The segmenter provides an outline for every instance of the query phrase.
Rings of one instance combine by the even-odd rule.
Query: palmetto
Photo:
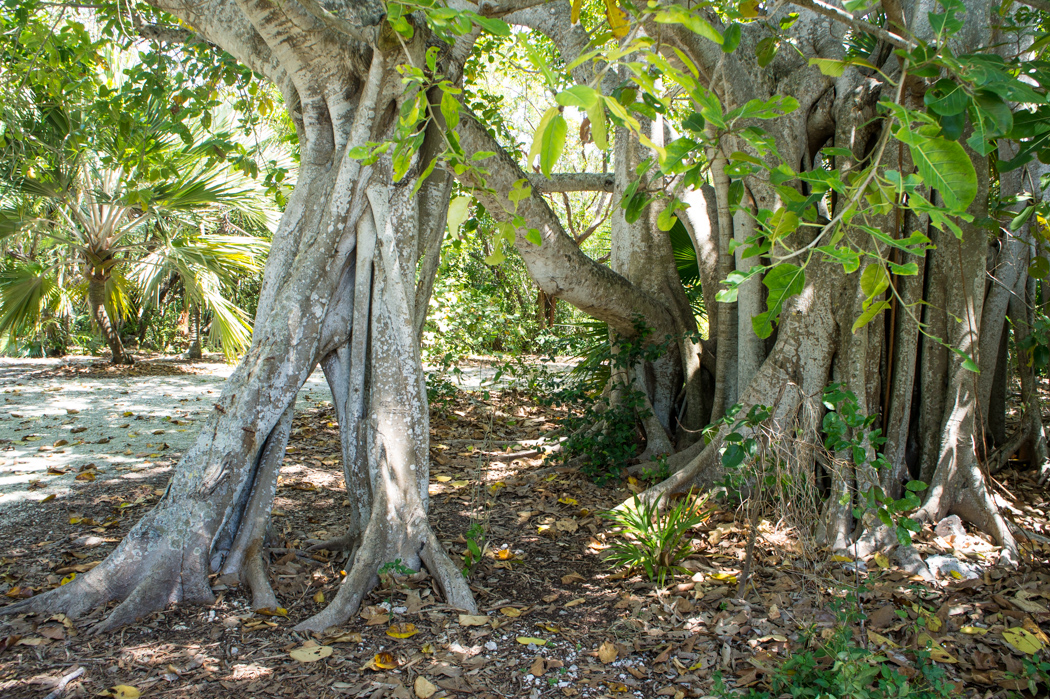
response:
[[[102,133],[85,145],[78,117],[54,105],[39,109],[44,118],[25,140],[50,167],[38,170],[29,167],[20,178],[11,178],[0,217],[0,233],[46,238],[61,254],[51,255],[44,274],[57,282],[63,265],[70,284],[62,286],[79,302],[84,303],[111,350],[114,363],[129,362],[117,328],[137,302],[144,310],[159,301],[159,288],[179,282],[190,317],[198,318],[202,309],[211,314],[213,333],[229,357],[248,347],[251,330],[248,316],[225,295],[236,275],[259,273],[267,242],[245,231],[267,229],[272,218],[258,186],[214,157],[214,141],[188,145],[170,134],[164,106],[150,101],[135,128]],[[41,270],[23,265],[7,264],[0,300],[0,332],[21,336],[31,318],[46,318],[53,312],[47,307],[8,303],[7,298],[34,298],[25,287],[41,283]]]

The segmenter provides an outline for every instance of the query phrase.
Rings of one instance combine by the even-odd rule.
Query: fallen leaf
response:
[[[296,648],[289,652],[290,656],[299,662],[306,663],[312,663],[332,655],[333,651],[333,647],[326,645],[317,645],[309,647],[305,646]]]
[[[566,496],[558,499],[559,503],[567,505],[574,506],[578,505],[578,501],[574,498]]]
[[[418,676],[415,681],[414,685],[414,689],[417,699],[429,699],[434,693],[438,691],[438,687],[422,676]]]
[[[988,629],[979,627],[969,626],[964,626],[959,629],[961,633],[969,635],[982,635],[988,633]]]
[[[487,625],[489,622],[489,617],[482,615],[476,615],[460,614],[458,620],[460,625],[465,626],[478,626]]]
[[[533,644],[539,646],[545,645],[547,642],[546,640],[534,637],[518,636],[516,640],[520,644],[526,645]]]
[[[393,669],[398,666],[398,660],[390,653],[383,652],[375,655],[374,657],[366,667],[367,669],[371,669],[376,671]]]
[[[403,639],[408,638],[418,633],[418,630],[413,623],[398,623],[390,626],[386,632],[387,635],[397,639]]]
[[[1033,655],[1043,648],[1043,644],[1036,636],[1026,629],[1021,627],[1014,627],[1002,632],[1003,640],[1012,648],[1017,651],[1027,655]]]
[[[258,614],[265,616],[278,616],[287,617],[288,613],[287,609],[282,607],[278,607],[275,609],[264,608],[253,610]]]
[[[102,696],[113,697],[119,699],[138,699],[141,695],[140,690],[133,686],[125,685],[115,685],[99,695]]]
[[[886,637],[874,632],[869,627],[867,634],[869,642],[876,645],[884,645],[890,648],[899,648],[898,645]]]
[[[498,560],[513,560],[514,556],[513,552],[509,549],[501,549],[494,554]]]
[[[545,667],[543,658],[537,657],[533,662],[530,668],[529,673],[533,676],[538,678],[543,675],[545,671]]]
[[[557,530],[568,533],[573,533],[577,531],[579,526],[575,519],[566,519],[557,520],[554,525]]]
[[[881,568],[885,569],[889,567],[890,563],[889,558],[885,554],[881,553],[876,553],[873,557],[873,559],[877,565]]]
[[[41,503],[48,502],[55,499],[57,496],[53,493],[46,496],[40,500]]]
[[[316,604],[324,604],[325,598],[323,591],[318,591],[312,598]]]
[[[451,481],[453,479],[449,476],[436,476],[435,478],[438,482],[442,482],[442,483]]]
[[[577,606],[584,603],[586,601],[585,598],[576,598],[564,604],[564,608],[569,608]]]
[[[362,634],[358,632],[341,634],[332,638],[325,639],[325,642],[330,644],[339,643],[361,643],[363,640]]]
[[[613,643],[606,641],[598,648],[598,659],[604,664],[608,664],[614,661],[618,655],[618,651],[616,647]]]
[[[59,586],[63,586],[73,581],[76,577],[76,573],[71,573],[66,576],[60,581]]]
[[[87,472],[79,473],[75,478],[75,480],[80,481],[93,481],[97,478],[93,471],[85,471]]]
[[[517,608],[511,607],[504,607],[500,609],[500,612],[506,616],[514,618],[521,616],[521,610]]]
[[[567,585],[571,584],[575,582],[584,582],[585,578],[577,572],[573,572],[568,574],[561,577],[561,584]]]

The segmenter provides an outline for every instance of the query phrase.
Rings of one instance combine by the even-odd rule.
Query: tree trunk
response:
[[[201,327],[201,314],[200,307],[195,304],[189,309],[188,318],[188,327],[189,345],[186,353],[186,357],[193,360],[198,360],[202,358]]]
[[[86,275],[88,279],[88,288],[87,299],[92,318],[99,330],[103,339],[109,347],[111,352],[111,363],[116,364],[132,364],[133,360],[126,352],[118,332],[108,314],[105,303],[107,278],[89,271]]]
[[[476,610],[468,585],[431,530],[426,515],[429,474],[427,402],[414,321],[417,255],[445,219],[430,215],[434,205],[447,210],[448,202],[429,197],[425,213],[413,188],[421,168],[417,156],[406,178],[394,185],[390,158],[365,166],[346,152],[371,140],[389,138],[396,123],[379,117],[397,113],[407,94],[397,70],[400,48],[388,57],[376,48],[366,61],[295,5],[257,7],[249,2],[243,12],[253,32],[275,46],[291,22],[306,35],[313,24],[312,40],[284,47],[282,69],[276,75],[299,133],[302,154],[299,181],[275,234],[264,277],[251,348],[225,385],[195,444],[184,455],[163,497],[100,565],[69,584],[2,611],[63,612],[74,618],[114,599],[121,602],[94,630],[110,629],[177,602],[211,602],[210,573],[251,586],[255,608],[277,606],[266,572],[265,534],[298,391],[319,362],[324,368],[338,410],[347,489],[352,498],[345,541],[352,554],[347,576],[329,607],[297,628],[319,630],[347,620],[376,581],[378,567],[397,558],[410,567],[426,566],[450,606]],[[215,23],[208,17],[177,7],[181,18],[204,31]],[[325,70],[309,68],[323,54]],[[419,53],[422,38],[408,48]]]

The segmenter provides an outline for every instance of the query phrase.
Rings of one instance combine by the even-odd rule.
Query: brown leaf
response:
[[[614,661],[618,655],[618,651],[616,647],[612,642],[606,641],[599,648],[597,654],[600,661],[604,664],[608,664]]]
[[[573,572],[568,574],[561,577],[562,584],[567,585],[571,584],[575,582],[584,582],[585,578],[577,572]]]
[[[538,678],[542,676],[545,671],[545,667],[543,658],[537,657],[533,662],[531,666],[529,671],[531,675]]]

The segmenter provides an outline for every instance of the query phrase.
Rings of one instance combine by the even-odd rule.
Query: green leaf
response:
[[[756,47],[756,56],[759,67],[764,67],[772,61],[778,51],[779,45],[777,41],[774,37],[766,37],[759,41]]]
[[[525,235],[526,240],[534,245],[538,246],[542,246],[542,238],[539,230],[534,228],[529,228]]]
[[[757,336],[764,339],[772,334],[773,325],[779,316],[785,301],[792,296],[799,294],[805,287],[805,273],[802,268],[788,263],[782,263],[769,270],[763,279],[763,284],[768,288],[767,303],[767,311],[752,318],[752,326]]]
[[[926,483],[918,480],[911,480],[905,484],[905,488],[909,491],[916,492],[920,492],[924,490],[928,487]]]
[[[851,331],[854,334],[860,329],[869,323],[883,311],[890,307],[890,302],[884,300],[873,304],[868,304],[860,315],[853,324]]]
[[[544,135],[549,124],[554,117],[560,113],[557,107],[550,107],[544,114],[537,127],[529,153],[528,158],[528,166],[532,167],[535,158],[540,152],[542,145]]]
[[[510,27],[505,21],[495,18],[484,17],[473,13],[471,19],[479,26],[491,34],[495,36],[503,37],[510,36]]]
[[[725,30],[723,37],[722,50],[726,53],[732,53],[739,46],[742,36],[742,31],[740,23],[731,23]]]
[[[868,265],[862,273],[860,281],[860,288],[863,293],[869,300],[882,293],[888,288],[890,281],[889,276],[881,264],[875,263]]]
[[[602,150],[606,150],[609,146],[607,136],[607,130],[605,112],[602,102],[599,100],[592,106],[587,108],[587,115],[590,122],[591,130],[591,137],[596,147]]]
[[[717,44],[724,45],[723,36],[703,18],[679,5],[669,5],[658,11],[655,17],[655,22],[663,24],[680,24],[694,33],[704,37]]]
[[[929,137],[902,127],[896,134],[897,138],[908,146],[914,161],[925,184],[939,192],[948,208],[954,212],[962,212],[972,203],[977,193],[977,174],[972,162],[960,144],[938,137]]]
[[[664,157],[660,158],[660,170],[665,174],[676,174],[685,168],[681,165],[683,160],[699,149],[699,144],[689,138],[681,137],[676,139],[666,146]]]
[[[585,85],[578,85],[558,93],[555,98],[556,102],[563,106],[574,106],[586,111],[599,103],[600,99],[599,93],[592,87]]]
[[[834,77],[841,77],[849,63],[848,61],[822,58],[810,58],[809,65],[817,67],[823,75]]]
[[[963,88],[963,83],[947,79],[941,79],[927,91],[924,97],[924,103],[933,112],[942,116],[954,116],[964,112],[970,100],[968,95]]]
[[[1045,279],[1050,273],[1050,262],[1045,257],[1039,256],[1033,259],[1028,269],[1028,275],[1035,279]]]
[[[447,218],[447,222],[450,238],[457,238],[461,227],[467,217],[471,198],[467,196],[456,196],[450,202]]]
[[[549,178],[554,165],[560,157],[564,149],[567,130],[567,124],[563,116],[559,112],[551,120],[544,132],[539,153],[541,172]]]

